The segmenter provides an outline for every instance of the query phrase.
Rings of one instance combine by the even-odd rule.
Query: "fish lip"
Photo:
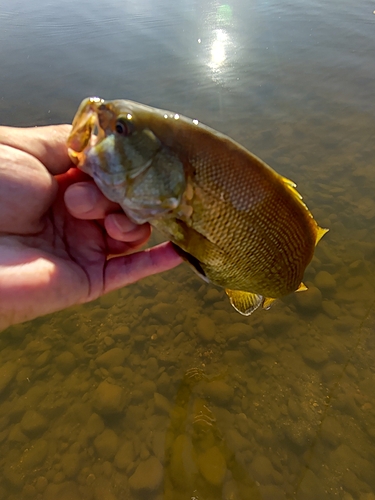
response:
[[[88,151],[105,137],[104,131],[100,126],[98,112],[100,106],[105,102],[104,99],[97,97],[89,97],[82,101],[77,111],[72,123],[72,128],[67,141],[68,153],[71,159],[77,166],[81,168],[85,161]]]

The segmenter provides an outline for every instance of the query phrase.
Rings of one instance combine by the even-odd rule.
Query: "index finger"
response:
[[[56,125],[37,127],[23,128],[0,126],[0,144],[6,145],[25,152],[37,158],[47,169],[53,175],[64,173],[73,166],[68,154],[66,142],[71,129],[71,125],[64,124],[62,125]]]

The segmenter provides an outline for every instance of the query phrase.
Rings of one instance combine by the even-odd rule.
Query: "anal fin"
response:
[[[239,313],[243,315],[248,316],[254,312],[263,302],[263,296],[253,293],[236,290],[232,290],[226,289],[225,291],[229,298],[231,304]]]

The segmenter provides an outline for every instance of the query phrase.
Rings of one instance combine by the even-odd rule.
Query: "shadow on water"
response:
[[[177,4],[110,1],[111,10],[83,2],[62,13],[61,4],[53,1],[46,6],[18,0],[0,14],[1,72],[0,108],[3,123],[29,125],[71,120],[79,101],[88,95],[130,98],[196,117],[239,141],[288,178],[293,179],[319,224],[331,230],[319,245],[304,279],[310,290],[277,301],[269,311],[258,311],[248,319],[239,315],[230,307],[224,292],[202,282],[186,266],[143,281],[88,304],[7,329],[0,338],[0,500],[36,499],[41,500],[322,500],[375,500],[375,379],[374,302],[375,213],[373,159],[373,7],[370,2],[298,2],[286,5],[275,2],[234,2],[229,5],[185,1]]]

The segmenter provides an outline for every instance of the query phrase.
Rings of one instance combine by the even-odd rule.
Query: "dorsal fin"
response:
[[[308,211],[311,217],[312,217],[312,215],[309,210],[308,208],[303,201],[302,197],[296,188],[296,184],[292,181],[291,180],[281,176],[281,178],[287,188],[291,193],[296,200]]]

